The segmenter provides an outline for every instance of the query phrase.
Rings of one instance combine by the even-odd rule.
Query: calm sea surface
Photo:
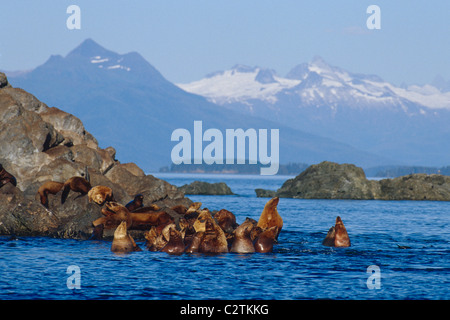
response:
[[[185,254],[176,257],[163,253],[146,251],[143,242],[138,242],[144,251],[125,255],[117,255],[110,252],[111,242],[40,238],[20,238],[16,240],[0,237],[0,299],[168,299],[272,299],[281,300],[304,299],[419,299],[448,300],[450,296],[450,202],[320,200],[280,199],[278,210],[284,220],[284,227],[272,254],[232,254],[209,255]],[[237,196],[187,196],[194,201],[200,201],[211,210],[228,209],[235,214],[239,224],[248,216],[257,220],[268,198],[256,198],[254,188],[277,189],[288,177],[273,177],[226,175],[154,174],[158,177],[178,186],[197,180],[212,182],[225,181]],[[353,245],[348,248],[331,248],[322,246],[321,242],[338,215],[343,219]],[[368,266],[376,266],[380,272],[368,272]],[[71,273],[69,266],[74,266],[79,272]],[[78,285],[79,289],[70,288]]]

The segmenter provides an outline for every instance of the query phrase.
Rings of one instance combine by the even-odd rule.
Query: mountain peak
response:
[[[117,54],[113,52],[106,49],[90,38],[84,40],[81,44],[71,51],[66,57],[79,56],[90,58],[94,56],[106,56],[113,55]]]

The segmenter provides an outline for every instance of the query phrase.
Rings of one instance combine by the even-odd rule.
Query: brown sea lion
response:
[[[96,227],[101,224],[104,226],[104,229],[109,229],[116,228],[122,221],[126,221],[128,227],[132,225],[132,218],[129,211],[123,206],[118,205],[116,202],[107,202],[101,211],[104,216],[97,219],[93,221],[93,226]]]
[[[17,186],[17,181],[15,177],[3,168],[3,167],[0,163],[0,188],[4,185],[8,183],[10,183],[14,185],[15,186]]]
[[[160,251],[165,252],[169,254],[174,254],[178,255],[183,253],[185,249],[185,245],[183,241],[182,235],[183,234],[174,227],[170,228],[169,240],[167,244]]]
[[[198,215],[193,224],[193,226],[195,230],[195,232],[204,232],[206,229],[206,221],[210,220],[213,221],[214,224],[216,224],[209,210],[205,208],[206,209],[201,210],[201,211]]]
[[[93,202],[96,203],[101,206],[107,201],[114,201],[113,191],[110,187],[104,186],[99,185],[92,188],[88,191],[88,196],[89,202]]]
[[[111,248],[111,251],[117,253],[125,253],[137,251],[142,251],[136,244],[133,238],[128,234],[127,227],[127,223],[123,220],[116,229],[114,233],[114,237]]]
[[[138,209],[143,207],[143,198],[144,198],[142,194],[137,194],[132,201],[128,202],[125,206],[130,212],[132,212]]]
[[[144,236],[146,240],[146,246],[148,250],[153,251],[157,251],[161,249],[166,243],[165,241],[160,247],[155,245],[158,237],[159,236],[156,232],[156,229],[153,225],[149,230],[144,233]]]
[[[238,226],[235,215],[231,212],[225,209],[221,209],[221,210],[216,213],[215,213],[214,217],[221,228],[227,233],[232,233]]]
[[[226,237],[223,231],[212,219],[208,219],[205,223],[205,230],[199,248],[199,252],[206,253],[223,253],[228,252],[228,245]]]
[[[329,230],[325,238],[322,243],[324,246],[328,246],[332,247],[334,246],[335,238],[335,228],[333,225]]]
[[[188,253],[198,253],[200,249],[200,246],[202,242],[204,236],[204,232],[196,232],[192,237],[192,238],[186,248],[185,252]]]
[[[80,193],[80,196],[88,194],[89,191],[92,187],[89,181],[81,177],[76,176],[70,178],[64,183],[63,190],[61,197],[61,203],[63,204],[66,200],[69,193],[72,189],[72,191]]]
[[[191,204],[187,210],[185,214],[190,214],[194,212],[197,212],[200,208],[202,204],[201,202],[195,202]]]
[[[279,201],[279,197],[274,197],[267,202],[264,208],[257,224],[257,227],[260,227],[263,231],[271,227],[276,226],[278,227],[277,233],[275,239],[278,239],[278,236],[283,226],[283,221],[277,210],[277,206]]]
[[[234,237],[231,248],[230,247],[230,252],[241,253],[251,253],[255,252],[255,248],[252,241],[251,236],[251,232],[255,227],[251,221],[247,220],[239,226],[234,230]]]
[[[322,244],[326,246],[339,247],[348,247],[351,245],[349,237],[345,227],[339,215],[336,219],[335,226],[330,228],[328,232],[326,237],[322,243]]]
[[[150,204],[150,205],[144,207],[138,208],[132,211],[132,212],[137,213],[144,213],[149,212],[160,211],[161,209],[158,205],[154,204]]]
[[[93,222],[94,226],[95,226],[101,223],[105,225],[105,229],[109,229],[115,226],[123,220],[127,221],[128,227],[129,229],[138,230],[147,230],[151,228],[151,226],[155,226],[161,230],[168,224],[173,223],[173,218],[169,214],[164,211],[133,212],[129,212],[126,207],[116,202],[107,202],[104,208],[102,208],[102,212],[105,216],[98,219]]]
[[[278,233],[278,228],[276,225],[265,230],[260,234],[259,235],[255,241],[254,246],[256,252],[261,253],[265,253],[272,252],[274,241],[275,243],[275,238]]]
[[[39,195],[41,204],[47,208],[48,210],[49,206],[48,199],[48,194],[52,194],[54,195],[58,193],[63,187],[64,183],[52,181],[48,181],[46,182],[40,186],[37,192]]]
[[[336,219],[335,230],[335,247],[348,247],[351,245],[349,237],[345,227],[339,215]]]

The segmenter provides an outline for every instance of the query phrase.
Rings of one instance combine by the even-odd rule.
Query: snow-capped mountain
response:
[[[157,170],[172,163],[171,152],[176,143],[170,139],[174,130],[182,128],[193,131],[194,121],[199,120],[203,121],[203,129],[216,128],[223,132],[227,129],[280,129],[279,156],[281,164],[292,162],[317,163],[326,160],[338,162],[350,162],[365,167],[392,163],[390,159],[357,149],[345,143],[291,128],[273,121],[250,116],[243,117],[238,113],[208,101],[202,96],[186,92],[163,77],[160,72],[139,54],[135,52],[120,54],[106,49],[91,39],[87,39],[64,57],[60,55],[53,55],[42,65],[28,72],[11,75],[8,79],[12,86],[23,88],[50,106],[56,106],[80,118],[88,131],[96,137],[102,148],[113,144],[116,149],[118,157],[125,162],[135,162],[146,171]],[[274,77],[270,71],[262,71],[258,77],[258,83],[270,83]]]
[[[187,91],[201,95],[216,103],[224,105],[237,102],[244,103],[250,108],[252,105],[251,100],[259,100],[274,104],[280,101],[282,95],[296,95],[301,107],[309,105],[314,106],[326,105],[333,109],[340,105],[344,104],[348,107],[365,107],[401,105],[410,102],[422,105],[429,108],[450,108],[450,92],[443,93],[435,87],[428,85],[422,87],[414,85],[406,88],[397,87],[385,81],[375,75],[366,75],[347,72],[340,68],[328,65],[323,59],[317,56],[309,63],[304,63],[295,67],[284,77],[278,76],[274,70],[257,67],[252,67],[237,65],[226,71],[212,73],[203,79],[186,84],[178,84],[181,88]]]
[[[354,73],[328,64],[321,57],[316,57],[310,62],[297,65],[284,77],[277,75],[275,71],[258,67],[236,66],[228,70],[211,74],[203,79],[186,84],[177,84],[184,90],[204,96],[209,100],[230,109],[283,123],[292,127],[344,141],[361,149],[391,157],[412,164],[443,165],[450,163],[450,154],[443,149],[450,150],[450,92],[441,91],[433,85],[400,87],[385,81],[378,76]]]

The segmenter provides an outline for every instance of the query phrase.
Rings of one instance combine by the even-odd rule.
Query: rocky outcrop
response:
[[[450,201],[450,177],[441,175],[412,174],[407,176],[399,177],[394,179],[372,180],[367,179],[362,168],[357,167],[351,164],[339,164],[331,162],[323,162],[316,165],[312,165],[296,177],[288,180],[276,191],[259,189],[255,190],[258,197],[271,197],[275,196],[289,198],[316,199],[349,199],[368,200],[372,199],[385,200],[425,200]]]
[[[61,205],[61,192],[49,195],[49,209],[41,205],[37,190],[46,181],[64,182],[74,176],[89,177],[92,186],[101,185],[110,187],[113,191],[115,200],[124,204],[133,199],[135,194],[140,193],[144,195],[144,201],[147,206],[154,203],[161,207],[170,207],[180,204],[189,206],[192,202],[173,185],[145,173],[134,163],[121,164],[115,157],[115,150],[112,146],[104,149],[99,147],[96,139],[86,129],[78,118],[55,107],[49,107],[28,92],[10,86],[5,75],[0,72],[0,164],[17,179],[17,187],[9,183],[0,188],[0,234],[8,234],[36,236],[35,235],[69,238],[88,238],[93,230],[92,221],[102,216],[100,205],[89,203],[87,197],[71,192],[65,203]]]
[[[200,181],[195,181],[190,184],[181,186],[181,187],[177,188],[185,194],[196,195],[233,195],[233,193],[229,187],[223,182],[215,183],[211,183]]]

